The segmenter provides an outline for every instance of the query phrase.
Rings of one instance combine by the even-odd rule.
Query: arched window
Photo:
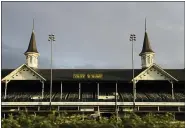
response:
[[[37,60],[35,56],[34,58],[34,62],[35,64]]]
[[[150,56],[148,56],[147,59],[148,63],[150,63]]]
[[[32,63],[32,57],[30,57],[30,63]]]
[[[142,63],[143,65],[144,63],[144,59],[143,55],[141,59]]]

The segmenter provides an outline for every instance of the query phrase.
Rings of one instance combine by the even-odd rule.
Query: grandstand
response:
[[[69,112],[75,113],[84,112],[93,113],[97,112],[102,113],[113,113],[117,112],[121,114],[127,111],[133,111],[137,113],[142,113],[151,112],[158,113],[171,112],[185,116],[185,69],[163,69],[154,62],[154,56],[155,54],[151,48],[147,33],[145,33],[142,52],[140,54],[142,62],[142,68],[133,70],[136,77],[132,78],[132,69],[53,69],[53,76],[52,97],[50,103],[50,69],[38,69],[38,60],[39,54],[37,50],[34,31],[33,30],[27,51],[25,53],[26,59],[26,63],[15,69],[2,69],[2,85],[1,89],[2,113],[18,112],[24,110],[31,112],[36,112],[40,113],[45,112],[49,112],[50,108],[58,111],[59,112]],[[133,82],[135,82],[136,88],[133,87]]]
[[[85,102],[106,101],[115,102],[116,98],[115,93],[115,88],[116,82],[102,81],[94,82],[96,81],[78,81],[70,82],[64,81],[62,84],[62,93],[61,90],[61,82],[59,81],[54,84],[53,83],[52,97],[52,101],[57,102]],[[172,96],[171,91],[170,84],[166,82],[166,84],[161,85],[154,81],[152,85],[151,83],[146,85],[142,82],[137,84],[136,102],[184,102],[185,100],[184,85],[183,81],[182,83],[177,83],[174,85],[179,86],[174,89],[174,99]],[[8,92],[7,90],[6,100],[5,98],[5,94],[6,93],[2,92],[1,98],[3,102],[26,102],[30,101],[49,102],[50,100],[49,85],[49,80],[45,85],[45,89],[44,96],[42,99],[41,85],[39,89],[39,83],[37,82],[27,81],[22,84],[24,82],[20,81],[11,81],[8,86]],[[120,81],[117,84],[118,91],[117,100],[119,102],[133,102],[133,100],[132,83],[124,83]],[[97,97],[98,95],[98,91],[97,86],[99,83],[99,97]],[[79,82],[81,85],[81,90],[80,92],[78,88],[79,86]],[[163,83],[163,81],[158,81],[158,83]],[[2,90],[4,90],[5,86],[2,86]],[[146,87],[146,86],[150,86],[150,88]],[[164,88],[162,89],[157,89],[159,88]]]
[[[116,81],[105,79],[98,80],[91,79],[75,80],[69,76],[65,76],[62,81],[56,80],[55,74],[57,75],[59,71],[56,68],[53,72],[53,79],[52,102],[52,108],[60,112],[80,112],[80,109],[84,109],[85,111],[93,113],[100,110],[100,113],[114,113],[116,104],[117,106],[118,112],[122,112],[130,110],[133,111],[133,107],[135,107],[134,111],[139,113],[142,112],[152,112],[159,113],[170,112],[174,112],[178,114],[185,114],[185,85],[183,81],[178,77],[181,81],[175,82],[174,81],[173,96],[172,93],[171,83],[167,81],[139,81],[136,85],[136,94],[135,105],[133,99],[133,89],[132,82],[128,79],[127,81],[115,80]],[[12,112],[12,108],[15,108],[14,112],[27,109],[27,111],[34,112],[44,112],[49,111],[50,103],[50,91],[49,93],[50,82],[49,80],[44,82],[44,90],[42,93],[42,82],[35,80],[13,80],[8,83],[7,90],[6,99],[5,96],[5,92],[3,91],[1,96],[2,102],[2,112]],[[108,69],[96,70],[76,69],[75,71],[72,69],[60,69],[61,73],[64,72],[79,72],[100,72],[104,73],[104,77],[111,78],[111,76],[108,76],[109,72],[110,72],[116,75],[116,73],[122,75],[128,70],[114,70]],[[5,83],[2,83],[2,90],[5,90]],[[185,71],[183,70],[177,70],[175,72]],[[41,72],[47,70],[41,69]],[[116,93],[116,85],[118,90]]]

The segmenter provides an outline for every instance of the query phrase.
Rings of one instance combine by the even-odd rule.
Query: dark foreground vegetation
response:
[[[19,113],[21,114],[15,116],[11,115],[9,115],[6,119],[2,118],[2,128],[185,128],[185,124],[182,122],[175,121],[174,118],[173,114],[169,113],[166,113],[166,114],[162,116],[160,115],[148,114],[142,117],[136,115],[136,114],[132,113],[128,113],[121,118],[116,119],[114,116],[108,119],[109,118],[102,117],[99,119],[91,119],[87,117],[89,116],[77,115],[57,114],[59,113],[54,112],[47,116],[40,116],[32,114],[24,113]]]

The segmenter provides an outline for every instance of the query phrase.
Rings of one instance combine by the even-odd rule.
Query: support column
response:
[[[174,92],[173,85],[173,81],[170,81],[171,85],[172,93],[172,99],[174,99]]]
[[[178,105],[178,112],[180,112],[180,107]]]
[[[97,83],[97,99],[99,99],[99,83]]]
[[[100,117],[100,109],[98,105],[98,113],[97,113]]]
[[[99,100],[99,83],[97,83],[97,100]],[[100,118],[100,109],[98,104],[98,115]]]
[[[37,115],[35,111],[34,114],[35,118]]]
[[[117,92],[117,81],[116,83],[116,89],[115,98],[116,102],[115,100],[116,106],[116,120],[118,120],[118,114],[117,101],[117,95],[118,97]]]
[[[133,81],[133,105],[135,110],[135,105],[136,93],[136,83],[134,78]]]
[[[25,106],[25,111],[27,114],[28,110]]]
[[[79,83],[79,101],[81,98],[81,83]]]
[[[40,81],[42,82],[42,100],[44,97],[44,81]]]
[[[83,122],[85,117],[84,116],[84,111],[82,112],[83,114]]]
[[[62,100],[63,91],[63,87],[62,82],[61,80],[61,94],[60,99]]]
[[[134,97],[136,100],[136,94],[137,92],[136,87],[136,83],[137,83],[135,79],[134,82]]]
[[[8,82],[6,80],[5,82],[5,94],[4,99],[6,99],[7,95],[7,86]]]
[[[40,110],[40,106],[38,106],[38,113]]]

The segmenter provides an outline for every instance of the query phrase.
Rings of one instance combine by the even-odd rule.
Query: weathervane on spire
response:
[[[146,31],[146,16],[145,18],[145,33]]]
[[[34,31],[34,18],[33,21],[33,26],[32,31]]]

